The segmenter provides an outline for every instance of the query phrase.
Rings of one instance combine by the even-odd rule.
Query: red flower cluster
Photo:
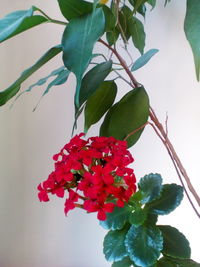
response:
[[[112,212],[115,206],[122,207],[129,199],[136,190],[134,171],[126,166],[134,161],[128,149],[126,141],[119,141],[112,137],[92,137],[87,140],[80,138],[85,135],[83,133],[72,138],[70,142],[64,146],[60,153],[56,154],[53,158],[55,161],[55,170],[49,175],[48,179],[38,186],[39,191],[38,196],[41,201],[49,201],[48,193],[55,194],[59,197],[63,197],[66,190],[68,191],[68,197],[65,203],[65,215],[70,210],[76,207],[80,207],[89,212],[98,212],[97,216],[99,220],[106,220],[106,212]]]

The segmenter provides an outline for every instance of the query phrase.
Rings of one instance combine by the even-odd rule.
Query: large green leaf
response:
[[[191,46],[193,53],[196,71],[197,80],[199,81],[200,75],[200,37],[199,33],[200,29],[200,15],[199,17],[200,11],[200,1],[198,0],[187,0],[187,6],[185,20],[184,24],[184,28],[187,39],[189,42]]]
[[[113,212],[111,213],[107,213],[107,219],[104,221],[100,221],[100,225],[104,228],[106,229],[110,229],[114,230],[118,229],[118,230],[123,228],[126,222],[128,222],[129,216],[131,212],[132,208],[127,205],[126,204],[123,208],[115,207]]]
[[[54,47],[53,47],[46,52],[36,63],[29,68],[25,70],[17,80],[10,86],[5,90],[1,92],[0,93],[0,105],[3,105],[15,95],[17,94],[21,87],[21,84],[28,78],[36,71],[40,68],[51,59],[56,56],[56,55],[62,51],[62,47],[59,45]]]
[[[78,18],[72,19],[67,26],[64,32],[62,40],[63,52],[63,58],[64,64],[68,70],[72,71],[76,76],[77,82],[75,98],[75,104],[78,109],[79,107],[79,96],[81,84],[82,77],[91,59],[93,47],[94,45],[104,32],[105,22],[104,15],[102,9],[103,8],[99,8],[94,10],[91,14],[85,15]]]
[[[160,50],[156,49],[151,49],[149,50],[140,57],[134,62],[132,67],[131,70],[131,71],[135,71],[140,68],[142,67],[149,62],[149,60]]]
[[[188,241],[184,235],[175,228],[167,225],[160,225],[158,226],[162,233],[163,237],[163,248],[162,253],[171,257],[185,259],[190,258],[191,252],[190,246]]]
[[[160,175],[158,174],[154,174],[150,173],[152,174],[146,175],[142,178],[140,180],[138,184],[139,189],[142,193],[143,197],[141,201],[144,204],[152,201],[160,196],[160,194],[162,187],[162,179]]]
[[[86,104],[85,111],[84,116],[85,114],[85,126],[84,128],[86,133],[90,126],[92,125],[99,121],[101,118],[112,105],[115,99],[117,92],[117,86],[115,82],[113,81],[104,81],[100,86],[96,92],[89,98]]]
[[[149,101],[147,93],[143,87],[139,87],[134,89],[129,92],[118,102],[108,111],[105,118],[100,130],[100,136],[112,136],[117,139],[122,140],[128,136],[128,135],[134,131],[136,132],[127,138],[128,145],[129,147],[136,143],[140,136],[143,130],[143,125],[147,122],[148,117],[149,113]],[[142,127],[141,129],[138,128]]]
[[[131,261],[129,257],[126,257],[120,261],[116,262],[115,261],[112,265],[112,267],[128,267],[132,266],[133,262]]]
[[[80,106],[96,91],[107,76],[110,72],[112,67],[112,61],[106,61],[108,62],[104,62],[97,65],[87,72],[83,78],[82,81],[79,94],[79,102]]]
[[[128,253],[125,246],[125,240],[127,232],[129,228],[126,227],[120,230],[112,230],[108,232],[104,239],[103,246],[104,247],[103,250],[105,257],[107,261],[119,261],[123,259],[124,257],[128,256]]]
[[[162,235],[158,227],[152,226],[146,226],[142,225],[137,227],[133,225],[132,225],[126,237],[125,244],[129,253],[129,255],[130,259],[136,263],[136,265],[143,267],[148,267],[155,263],[159,257],[160,255],[160,251],[162,250],[163,246],[163,240]]]
[[[92,3],[86,1],[80,0],[58,0],[59,6],[61,11],[63,15],[68,21],[74,18],[76,18],[88,13],[92,12],[93,8],[93,7]]]
[[[33,15],[33,14],[35,10],[36,12],[37,8],[33,6],[28,10],[21,10],[13,12],[4,17],[5,18],[0,19],[0,42],[2,42],[18,34],[31,28],[47,21],[49,20],[43,16],[39,15]]]
[[[180,186],[176,184],[167,184],[163,185],[160,197],[152,202],[147,204],[146,206],[152,213],[160,215],[164,215],[168,214],[178,207],[181,202],[183,198],[183,188]]]

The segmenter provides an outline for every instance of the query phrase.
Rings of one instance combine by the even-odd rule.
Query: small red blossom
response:
[[[122,207],[130,198],[136,190],[136,179],[133,170],[127,166],[134,161],[132,156],[128,150],[126,141],[117,140],[113,137],[92,137],[87,140],[81,138],[85,135],[82,133],[72,138],[70,142],[63,147],[59,153],[53,156],[55,170],[49,175],[47,180],[37,186],[39,191],[38,196],[39,200],[44,202],[49,201],[49,194],[54,194],[62,198],[64,197],[65,191],[68,191],[68,196],[65,202],[64,212],[67,216],[68,211],[73,209],[76,207],[81,207],[88,212],[97,212],[97,218],[100,220],[106,220],[106,213],[112,212],[115,206]]]

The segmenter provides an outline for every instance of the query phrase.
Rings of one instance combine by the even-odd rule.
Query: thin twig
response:
[[[170,149],[167,145],[166,147],[166,143],[165,141],[159,133],[154,125],[154,124],[149,122],[149,126],[150,124],[154,130],[165,146],[171,159],[176,171],[176,172],[183,187],[187,197],[192,207],[199,218],[200,218],[200,214],[199,214],[190,197],[189,193],[188,193],[182,178],[179,170],[175,160],[171,151],[170,150]]]
[[[139,86],[139,84],[132,74],[123,58],[120,56],[116,49],[107,44],[106,42],[101,39],[99,39],[99,42],[103,44],[111,50],[115,55],[118,59],[121,64],[129,76],[130,78],[132,83],[133,83],[132,87],[134,88]]]
[[[118,71],[114,70],[113,70],[119,77],[120,78],[125,81],[128,85],[132,87],[132,84],[121,75]]]
[[[126,141],[129,137],[133,135],[137,132],[145,127],[148,123],[147,121],[146,123],[136,129],[127,135],[124,139]]]
[[[156,132],[162,141],[167,150],[170,151],[170,154],[175,162],[178,169],[185,180],[190,191],[194,197],[199,206],[200,206],[200,198],[197,193],[190,181],[190,179],[177,154],[167,135],[167,133],[162,125],[159,121],[153,109],[150,106],[149,114],[154,126],[154,128]],[[132,88],[138,87],[140,85],[132,74],[123,58],[120,56],[116,49],[115,49],[110,46],[104,41],[101,39],[99,39],[99,43],[100,42],[110,49],[115,55],[116,56],[126,72],[130,78],[132,83]],[[192,202],[192,207],[194,207],[193,203]],[[191,204],[191,202],[193,201],[189,200]],[[179,174],[178,177],[180,178]]]

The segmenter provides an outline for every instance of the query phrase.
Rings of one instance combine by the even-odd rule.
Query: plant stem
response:
[[[200,198],[197,193],[190,181],[190,179],[174,148],[168,137],[167,132],[167,128],[165,132],[163,125],[159,122],[159,121],[153,109],[150,106],[149,115],[153,123],[152,124],[154,129],[156,133],[162,141],[168,152],[176,170],[178,176],[182,185],[183,185],[182,177],[184,178],[190,191],[194,197],[199,206],[200,206]],[[126,63],[122,57],[119,54],[116,49],[112,47],[100,38],[99,42],[101,43],[111,50],[115,55],[126,72],[130,79],[132,84],[131,83],[133,89],[134,88],[140,86],[140,85],[135,78],[129,69]],[[197,214],[199,218],[200,216],[195,207],[191,199],[190,198],[185,186],[183,186],[189,201],[196,214]]]
[[[37,12],[38,11],[46,17],[49,21],[50,22],[62,25],[66,25],[65,26],[69,23],[61,21],[50,18],[46,13],[39,8],[37,8]]]

